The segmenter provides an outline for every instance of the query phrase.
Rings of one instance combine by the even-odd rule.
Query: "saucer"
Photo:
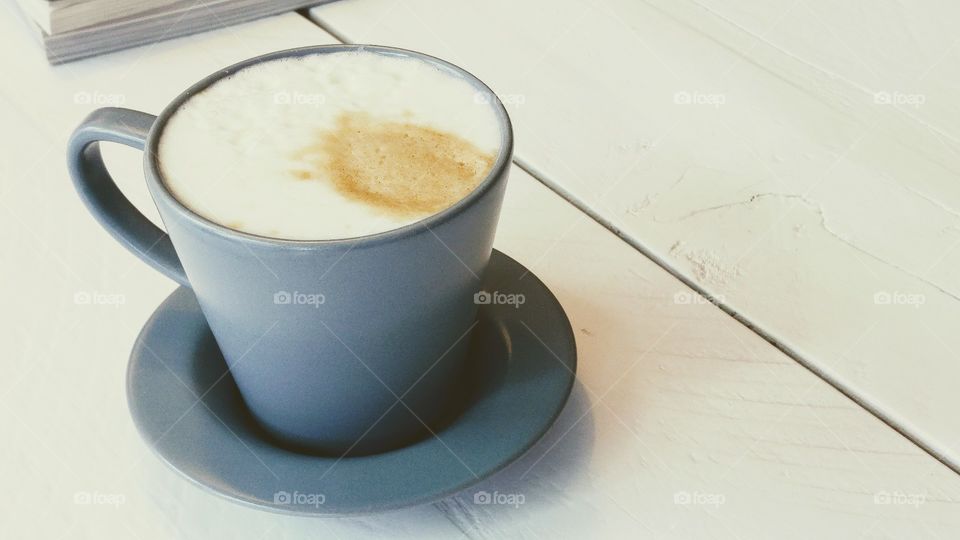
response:
[[[324,457],[299,453],[274,445],[250,416],[190,288],[178,288],[159,306],[144,327],[131,353],[127,376],[127,396],[132,417],[143,439],[163,461],[195,484],[239,503],[282,513],[318,515],[344,515],[370,513],[436,501],[469,487],[515,461],[545,433],[561,411],[572,388],[576,366],[576,346],[571,326],[560,304],[543,283],[514,260],[495,250],[483,280],[483,290],[492,293],[482,297],[466,370],[461,379],[462,411],[433,435],[398,450],[360,457]]]

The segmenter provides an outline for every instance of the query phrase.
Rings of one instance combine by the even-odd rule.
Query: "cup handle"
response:
[[[68,168],[75,187],[88,209],[105,229],[126,248],[145,262],[181,285],[190,286],[182,265],[167,234],[152,223],[124,196],[111,177],[104,164],[99,148],[99,141],[120,143],[144,151],[147,135],[157,117],[146,113],[123,108],[102,108],[92,112],[75,130],[68,141],[67,154]]]

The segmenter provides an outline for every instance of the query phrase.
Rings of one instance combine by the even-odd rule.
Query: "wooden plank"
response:
[[[827,104],[892,138],[953,172],[960,170],[960,112],[953,96],[959,76],[960,43],[952,23],[960,14],[960,5],[940,0],[924,0],[906,5],[890,0],[838,4],[822,0],[782,0],[760,3],[738,0],[684,0],[673,2],[646,0],[676,19],[709,36],[752,62],[798,86]]]
[[[953,135],[959,115],[948,91],[957,85],[956,57],[960,52],[944,29],[959,7],[930,1],[931,9],[896,8],[891,1],[835,8],[825,2],[654,2],[671,15],[647,3],[613,0],[538,3],[363,0],[320,7],[310,11],[317,21],[351,41],[388,43],[438,54],[474,72],[506,98],[518,132],[517,160],[546,183],[762,331],[809,366],[934,452],[960,467],[960,427],[952,414],[960,405],[953,383],[960,375],[960,335],[952,330],[960,314],[960,186]],[[908,103],[875,101],[874,91],[927,98],[918,111]],[[816,62],[795,52],[803,39],[816,44]],[[868,34],[853,55],[838,44]],[[880,75],[855,87],[847,84],[871,73]],[[891,25],[901,29],[881,48]],[[808,68],[817,62],[830,67],[824,72]],[[824,22],[838,25],[829,30],[815,25]]]

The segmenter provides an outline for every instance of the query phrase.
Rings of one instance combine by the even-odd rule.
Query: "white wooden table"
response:
[[[3,318],[0,328],[0,421],[6,430],[0,448],[0,538],[581,538],[957,538],[960,534],[959,332],[960,314],[960,49],[955,29],[960,4],[922,0],[909,10],[893,0],[839,4],[822,0],[619,0],[530,2],[411,0],[348,0],[293,14],[51,68],[17,16],[0,17],[0,224]],[[234,505],[197,489],[161,464],[139,439],[127,413],[123,385],[128,352],[143,322],[175,285],[130,256],[101,230],[76,198],[65,171],[64,144],[71,129],[97,105],[121,105],[154,113],[190,83],[225,65],[271,50],[340,41],[377,43],[416,49],[451,60],[486,80],[506,101],[517,131],[516,159],[495,246],[532,268],[557,294],[577,332],[580,361],[577,386],[559,422],[527,456],[475,488],[441,503],[371,517],[325,520],[274,515]],[[130,200],[155,218],[135,150],[107,147],[107,161]],[[473,504],[478,489],[525,496],[521,507]],[[123,302],[80,304],[74,298],[96,292]],[[117,504],[76,504],[84,492]],[[719,306],[700,300],[694,290],[716,297]]]

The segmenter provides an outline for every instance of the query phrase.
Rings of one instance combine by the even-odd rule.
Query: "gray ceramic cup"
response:
[[[114,238],[163,274],[194,291],[231,374],[253,417],[276,441],[302,452],[359,455],[389,450],[429,435],[450,411],[450,403],[469,344],[477,308],[474,299],[491,252],[512,154],[512,130],[508,115],[494,93],[474,76],[451,64],[420,53],[385,47],[363,46],[369,52],[417,59],[468,82],[477,91],[477,106],[490,106],[502,128],[499,152],[489,176],[468,196],[444,211],[402,228],[358,238],[320,241],[279,240],[236,231],[207,220],[180,203],[165,186],[156,152],[169,117],[186,101],[215,82],[249,66],[283,57],[297,57],[358,49],[353,44],[302,48],[277,52],[240,62],[205,78],[174,99],[158,116],[113,107],[94,111],[73,133],[68,144],[68,165],[75,187],[89,210]],[[106,170],[98,147],[100,141],[116,142],[144,150],[144,176],[167,233],[157,228],[124,197]],[[226,374],[218,384],[232,384]]]

